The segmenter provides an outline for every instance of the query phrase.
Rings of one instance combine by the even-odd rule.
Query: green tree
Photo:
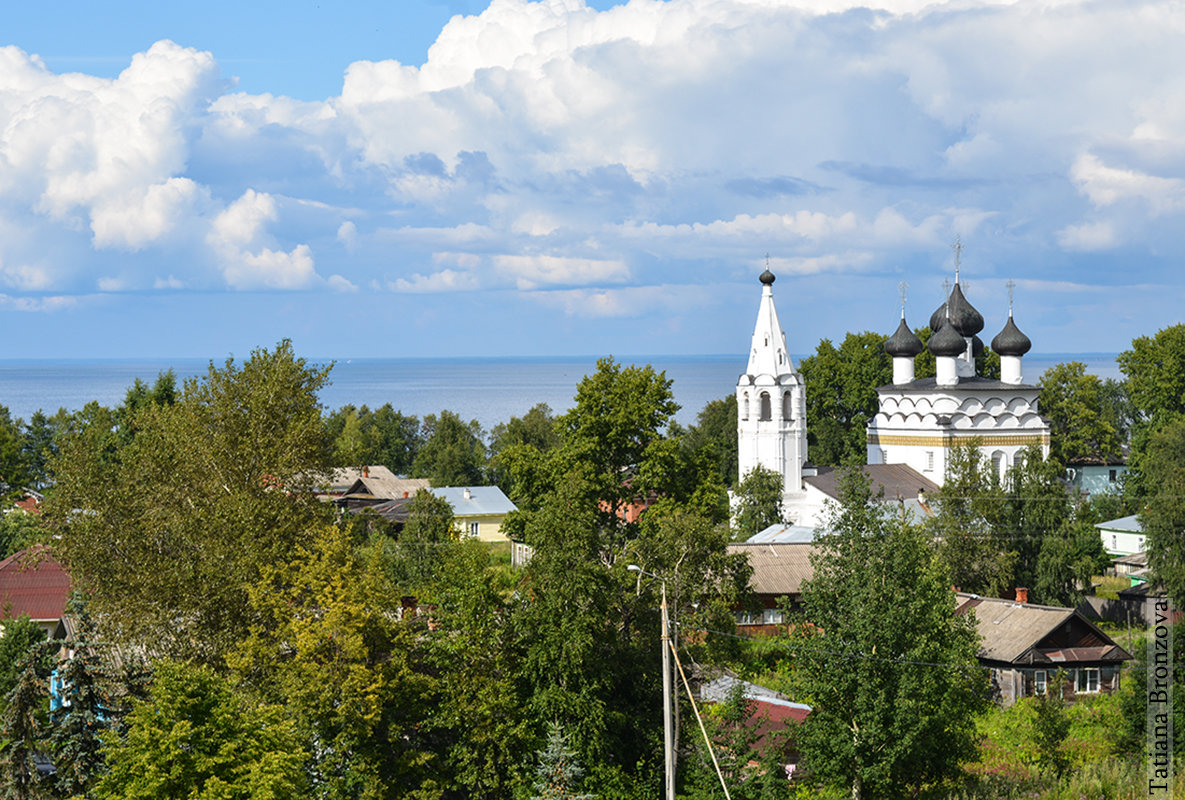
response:
[[[39,516],[20,510],[13,510],[0,516],[0,558],[5,558],[45,540],[47,534]]]
[[[113,695],[113,680],[94,634],[93,626],[79,594],[71,599],[70,610],[78,621],[77,635],[69,646],[69,652],[57,662],[57,675],[61,689],[61,705],[51,712],[48,751],[57,769],[52,781],[59,795],[65,797],[83,796],[105,770],[102,736],[115,722],[119,711]]]
[[[54,418],[48,417],[40,410],[33,413],[23,432],[22,443],[22,456],[29,475],[30,488],[40,491],[52,483],[52,475],[49,468],[49,461],[57,453],[56,442],[57,425]]]
[[[28,470],[27,460],[22,450],[22,424],[20,420],[13,420],[7,407],[0,405],[0,495],[12,495],[17,493],[31,481],[31,475]]]
[[[1085,364],[1075,361],[1056,365],[1046,370],[1039,381],[1041,387],[1040,404],[1041,414],[1051,422],[1051,457],[1064,464],[1101,464],[1114,463],[1122,457],[1120,432],[1112,421],[1116,416],[1113,409],[1108,407],[1108,396],[1101,379],[1087,373]]]
[[[715,468],[715,474],[724,488],[732,487],[738,480],[738,414],[735,394],[720,399],[709,401],[698,414],[696,423],[683,433],[682,444],[690,453],[706,457]]]
[[[1185,415],[1160,425],[1148,434],[1137,464],[1143,504],[1139,517],[1145,535],[1150,566],[1159,584],[1171,597],[1176,608],[1185,607],[1185,502],[1181,502],[1185,495]]]
[[[771,470],[758,466],[748,472],[738,486],[736,494],[736,504],[734,522],[734,539],[741,541],[746,540],[767,527],[785,521],[782,509],[783,482],[781,475]]]
[[[823,465],[858,465],[866,463],[867,456],[866,433],[867,423],[878,411],[877,387],[890,383],[892,379],[892,361],[884,351],[885,336],[871,332],[847,334],[838,349],[827,339],[821,340],[814,355],[801,360],[800,369],[805,381],[808,436],[808,444],[812,462]]]
[[[1139,419],[1148,420],[1185,414],[1185,323],[1159,330],[1153,337],[1143,336],[1133,340],[1131,348],[1119,354],[1117,361],[1127,380],[1127,394]]]
[[[443,547],[458,538],[452,506],[445,500],[421,488],[414,496],[409,506],[409,517],[398,537],[398,541],[390,546],[391,560],[390,568],[395,581],[403,586],[409,595],[417,595],[433,584],[442,564]]]
[[[127,733],[110,742],[105,751],[110,771],[99,781],[93,796],[122,800],[184,798],[191,800],[278,800],[306,798],[305,754],[293,723],[281,707],[256,703],[236,692],[228,682],[206,667],[167,662],[158,664],[150,701],[139,703],[129,716]]]
[[[314,796],[326,798],[387,798],[406,788],[427,784],[436,769],[435,754],[425,745],[420,727],[430,714],[427,702],[433,681],[416,668],[417,636],[424,633],[423,627],[401,617],[400,588],[392,582],[380,550],[360,551],[344,531],[326,525],[298,548],[289,561],[269,566],[250,591],[258,621],[228,661],[243,683],[260,689],[269,701],[282,705],[311,740]]]
[[[564,443],[573,457],[587,463],[606,513],[615,516],[636,495],[625,479],[644,462],[650,444],[661,438],[661,433],[679,408],[673,398],[670,381],[663,372],[655,372],[652,367],[622,366],[611,358],[598,359],[596,372],[586,377],[578,384],[574,407],[559,419]]]
[[[995,474],[984,458],[976,441],[957,445],[948,451],[945,481],[933,499],[935,512],[925,525],[938,544],[938,553],[949,571],[953,585],[964,591],[989,595],[1001,595],[1014,586],[1016,554],[1008,549],[1009,540],[999,534],[993,523],[1001,503],[1003,491]]]
[[[44,795],[45,781],[37,770],[37,763],[43,757],[47,723],[45,716],[50,672],[49,661],[56,644],[42,640],[27,650],[22,660],[17,664],[15,681],[5,698],[5,708],[0,717],[0,791],[5,800],[30,800]]]
[[[424,419],[422,430],[423,443],[416,455],[413,467],[413,476],[428,478],[433,486],[439,487],[476,485],[482,483],[482,469],[485,462],[485,455],[481,429],[476,420],[465,423],[453,412],[444,409],[439,416],[429,415]]]
[[[14,619],[3,620],[3,634],[0,638],[0,696],[7,696],[16,684],[26,658],[34,646],[45,641],[46,635],[38,624],[30,620],[26,613]]]
[[[1070,720],[1067,714],[1063,688],[1067,680],[1066,672],[1059,670],[1052,678],[1046,693],[1033,699],[1034,713],[1034,740],[1037,747],[1037,761],[1041,770],[1051,773],[1059,780],[1070,767],[1070,758],[1063,748],[1070,731]]]
[[[873,497],[864,473],[851,469],[840,482],[840,504],[829,523],[830,531],[813,560],[814,575],[804,588],[806,615],[822,632],[810,640],[804,683],[814,709],[801,727],[799,742],[806,766],[826,782],[847,787],[853,798],[899,797],[958,775],[961,762],[973,756],[977,745],[975,717],[988,703],[984,674],[976,668],[977,632],[970,616],[955,617],[948,574],[933,557],[928,542],[916,527],[906,524]]]
[[[578,787],[584,773],[575,752],[568,746],[561,727],[554,723],[549,727],[546,745],[539,754],[531,800],[591,800],[596,795],[585,793],[579,793]]]
[[[57,489],[47,500],[46,513],[59,538],[55,548],[108,633],[132,642],[151,642],[156,650],[217,664],[251,622],[246,589],[257,580],[264,565],[288,559],[298,541],[325,509],[314,499],[313,482],[329,468],[317,394],[327,379],[327,370],[308,366],[285,340],[272,351],[258,350],[240,367],[229,359],[221,369],[212,364],[203,379],[189,379],[175,405],[148,405],[135,414],[136,436],[122,448],[93,423],[65,440],[55,466]]]

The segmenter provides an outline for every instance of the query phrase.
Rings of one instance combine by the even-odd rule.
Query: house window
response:
[[[1116,550],[1118,549],[1117,544],[1117,535],[1113,534],[1111,538],[1112,540],[1112,550]]]
[[[934,471],[934,451],[926,451],[926,466],[925,471]]]
[[[784,615],[781,609],[764,609],[762,620],[763,624],[782,624],[784,621]]]
[[[1100,672],[1099,668],[1081,668],[1077,670],[1076,692],[1080,694],[1087,693],[1098,693],[1100,684]]]
[[[742,413],[742,419],[747,420],[749,419],[749,395],[746,391],[743,396]]]
[[[479,522],[469,522],[469,535],[474,538],[478,537],[480,524]]]
[[[882,448],[880,451],[880,464],[887,464],[887,450]]]
[[[1047,675],[1046,670],[1034,670],[1034,696],[1044,695],[1047,690]]]
[[[772,419],[772,412],[770,396],[768,392],[762,392],[760,396],[760,420],[767,421]]]
[[[745,611],[738,611],[736,614],[736,625],[751,625],[756,624],[754,616],[751,612]]]
[[[792,394],[789,392],[785,392],[783,396],[783,420],[791,420],[793,417],[793,411]]]

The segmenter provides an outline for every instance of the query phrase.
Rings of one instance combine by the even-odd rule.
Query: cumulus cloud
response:
[[[628,287],[617,289],[580,289],[531,292],[529,298],[545,306],[561,310],[568,316],[590,318],[635,317],[653,313],[656,309],[684,313],[706,305],[709,301],[710,293],[707,287],[694,287],[682,285]]]

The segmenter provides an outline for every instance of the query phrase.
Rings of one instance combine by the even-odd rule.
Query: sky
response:
[[[917,328],[942,301],[961,241],[960,281],[993,337],[1006,323],[1011,283],[1016,322],[1040,353],[1112,353],[1185,318],[1185,9],[1179,2],[838,0],[558,0],[182,3],[65,0],[54,4],[6,4],[0,36],[0,322],[1,358],[224,358],[291,338],[299,354],[317,358],[746,353],[767,263],[790,352],[809,353],[823,337],[838,341],[849,331],[893,332],[902,309]]]

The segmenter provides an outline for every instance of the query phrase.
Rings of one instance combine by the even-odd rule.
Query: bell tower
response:
[[[772,290],[775,277],[767,268],[760,277],[762,293],[746,371],[739,377],[737,386],[739,475],[741,479],[757,465],[782,475],[784,500],[803,493],[803,468],[807,458],[807,441],[804,380],[793,366],[775,307]]]

